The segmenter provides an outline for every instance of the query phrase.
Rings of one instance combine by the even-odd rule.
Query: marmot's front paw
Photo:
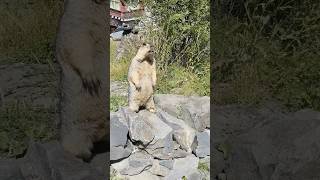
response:
[[[137,91],[141,91],[141,85],[137,85],[135,86]]]
[[[149,112],[154,113],[156,112],[156,109],[154,108],[149,108],[149,110],[148,108]]]
[[[91,75],[89,74],[85,74],[87,75],[82,75],[81,80],[82,78],[82,83],[85,90],[87,90],[90,94],[91,95],[93,96],[94,94],[98,96],[99,95],[99,91],[101,87],[101,81],[95,76],[91,74]]]

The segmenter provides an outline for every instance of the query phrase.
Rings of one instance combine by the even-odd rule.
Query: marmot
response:
[[[153,50],[153,46],[149,44],[144,43],[138,50],[136,56],[132,59],[131,64],[129,68],[128,75],[129,88],[128,93],[128,97],[129,109],[137,113],[141,107],[144,107],[151,112],[155,112],[156,110],[153,97],[154,90],[156,83],[156,63],[153,54],[154,54]]]
[[[108,103],[107,95],[108,91],[107,40],[108,33],[106,29],[109,29],[107,21],[107,2],[104,0],[66,0],[64,6],[64,12],[59,25],[56,42],[56,58],[62,68],[61,81],[60,114],[60,141],[65,150],[82,159],[87,159],[91,157],[91,151],[94,142],[105,140],[109,129],[108,114]]]

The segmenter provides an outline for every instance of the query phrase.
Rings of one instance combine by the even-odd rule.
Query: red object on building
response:
[[[144,12],[144,7],[142,3],[140,1],[137,6],[136,8],[130,9],[132,7],[130,7],[122,0],[111,0],[110,5],[110,12],[111,24],[110,22],[111,28],[111,32],[113,32],[116,27],[126,24],[129,26],[134,26],[132,25],[136,22],[137,18],[138,17],[142,16]]]

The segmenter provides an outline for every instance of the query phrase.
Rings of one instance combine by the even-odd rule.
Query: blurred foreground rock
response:
[[[64,151],[60,145],[57,141],[53,141],[48,143],[43,144],[35,143],[30,143],[26,154],[23,158],[17,159],[0,160],[0,180],[23,180],[27,179],[52,180],[78,180],[82,179],[95,180],[105,180],[107,175],[107,171],[106,170],[107,166],[106,161],[109,154],[105,153],[97,156],[92,159],[90,163],[86,163],[76,158]],[[99,161],[99,159],[103,159],[103,161]]]
[[[229,105],[221,107],[213,106],[214,122],[214,126],[212,127],[214,142],[212,142],[213,152],[213,164],[212,175],[217,179],[227,178],[229,180],[246,180],[250,179],[257,180],[313,180],[320,179],[320,145],[319,141],[320,133],[320,112],[307,109],[291,113],[283,111],[277,106],[273,106],[261,108],[253,108]]]

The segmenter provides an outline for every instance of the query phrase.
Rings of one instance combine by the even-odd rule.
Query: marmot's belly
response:
[[[141,91],[136,91],[137,94],[136,99],[140,101],[142,106],[143,105],[149,100],[149,98],[152,96],[153,92],[152,82],[151,78],[147,77],[145,77],[141,79],[140,83],[141,87]]]

